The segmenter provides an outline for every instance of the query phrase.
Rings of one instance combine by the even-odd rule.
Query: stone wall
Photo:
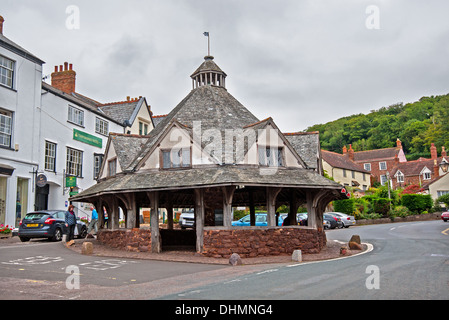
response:
[[[214,227],[204,227],[203,252],[203,256],[214,257],[222,257],[229,258],[232,253],[238,253],[242,258],[249,257],[266,256],[286,254],[290,254],[297,249],[302,250],[302,253],[318,253],[326,245],[326,236],[323,230],[318,230],[310,228],[297,226],[281,227]],[[113,230],[103,229],[98,231],[97,238],[100,243],[110,247],[129,251],[140,252],[144,252],[151,251],[151,230],[147,228],[136,228],[132,229],[121,229]],[[194,246],[191,236],[195,237],[194,231],[189,232],[178,230],[161,230],[161,236],[167,238],[163,243],[167,245],[177,245],[173,241],[177,238],[176,243],[180,241],[185,244],[190,243]]]
[[[146,252],[151,250],[151,233],[150,229],[140,228],[134,228],[132,229],[120,229],[114,230],[102,229],[98,231],[97,236],[97,240],[101,243],[112,248],[122,249],[124,250],[138,252]]]
[[[242,258],[249,257],[265,256],[286,254],[290,254],[297,249],[302,250],[303,253],[318,253],[326,245],[326,236],[323,230],[319,230],[305,227],[290,226],[288,227],[247,227],[237,228],[215,227],[204,227],[203,251],[203,255],[211,257],[224,257],[228,258],[233,253],[239,254]]]
[[[405,217],[395,217],[392,219],[388,218],[370,219],[362,219],[356,220],[356,225],[361,225],[380,224],[398,222],[405,222],[420,221],[439,220],[441,219],[441,215],[440,211],[435,213],[423,214],[414,215],[410,215]]]

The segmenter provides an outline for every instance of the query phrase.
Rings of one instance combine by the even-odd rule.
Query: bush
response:
[[[437,203],[444,203],[447,209],[448,207],[449,209],[449,194],[444,194],[446,195],[443,195],[439,197],[438,197],[437,201],[439,202]]]
[[[386,198],[376,198],[378,199],[373,199],[373,201],[372,203],[374,212],[379,214],[383,216],[384,217],[388,216],[388,214],[390,210],[390,206],[391,202],[390,199]]]
[[[402,196],[402,205],[406,207],[414,214],[418,214],[431,209],[433,204],[432,199],[430,195],[412,194],[405,194],[403,195]]]
[[[409,215],[410,215],[410,211],[407,207],[403,206],[395,206],[397,207],[393,208],[390,214],[391,216],[396,217],[405,217]]]
[[[338,200],[334,201],[334,210],[337,212],[345,213],[351,215],[353,215],[355,208],[354,203],[355,203],[353,198],[349,198],[351,199]]]

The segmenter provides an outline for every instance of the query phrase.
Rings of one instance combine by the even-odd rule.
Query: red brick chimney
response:
[[[72,69],[73,65],[66,62],[64,62],[64,70],[61,64],[58,71],[58,66],[55,66],[55,71],[51,75],[51,84],[52,86],[69,94],[75,92],[76,72]]]
[[[402,144],[400,139],[398,137],[396,143],[397,143],[397,147],[399,148],[402,148]]]
[[[0,34],[3,34],[3,27],[4,19],[1,15],[0,17]]]
[[[347,150],[346,146],[343,146],[343,150],[341,151],[343,151],[343,155],[346,155],[347,154]]]
[[[440,177],[439,176],[439,166],[436,159],[435,161],[434,159],[434,178]]]
[[[430,151],[431,153],[431,159],[435,159],[433,160],[437,159],[438,155],[437,157],[437,149],[434,144],[435,143],[431,143]]]
[[[447,157],[447,153],[444,146],[442,146],[442,150],[441,155],[443,157]]]
[[[352,148],[352,144],[350,144],[349,147],[349,152],[348,150],[349,158],[349,159],[353,161],[354,159],[354,150]]]

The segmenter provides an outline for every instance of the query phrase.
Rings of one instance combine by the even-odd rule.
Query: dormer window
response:
[[[191,155],[190,148],[177,148],[175,149],[169,149],[161,150],[161,156],[162,168],[164,169],[183,168],[187,168],[191,167]]]
[[[274,167],[279,167],[284,165],[283,156],[283,148],[278,147],[260,146],[259,145],[258,151],[259,161],[259,165],[263,166]]]
[[[114,176],[116,175],[117,165],[117,158],[115,158],[113,159],[108,161],[108,166],[107,175],[110,176]]]

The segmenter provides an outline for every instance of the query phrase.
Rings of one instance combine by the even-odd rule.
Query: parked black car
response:
[[[342,228],[343,226],[343,224],[340,217],[334,216],[335,215],[325,213],[323,216],[323,219],[329,221],[330,223],[330,227],[331,229],[338,228]]]
[[[18,236],[22,242],[28,241],[32,238],[47,238],[56,241],[62,240],[62,235],[67,232],[67,228],[65,225],[65,210],[43,210],[27,213],[26,215],[22,220],[19,227]],[[87,235],[87,228],[86,224],[77,218],[78,237],[82,238]]]

